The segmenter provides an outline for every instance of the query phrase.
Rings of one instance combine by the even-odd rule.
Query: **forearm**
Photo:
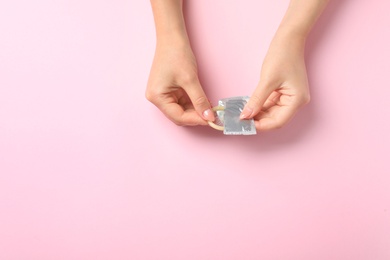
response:
[[[291,0],[289,6],[285,15],[277,31],[276,37],[290,38],[288,39],[304,42],[308,35],[311,29],[326,6],[329,0]]]
[[[183,0],[150,0],[153,12],[155,24],[157,40],[157,44],[162,43],[175,41],[176,42],[187,42],[188,38],[185,25],[182,8]]]

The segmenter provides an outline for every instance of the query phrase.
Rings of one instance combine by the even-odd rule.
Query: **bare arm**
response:
[[[188,40],[187,34],[186,32],[184,19],[182,9],[183,0],[150,0],[154,17],[157,39],[157,41],[163,41],[169,37],[173,35],[183,40]]]
[[[303,39],[305,39],[318,18],[324,9],[327,4],[329,0],[291,0],[287,11],[280,25],[277,33],[284,32],[288,32],[293,36],[300,37]]]

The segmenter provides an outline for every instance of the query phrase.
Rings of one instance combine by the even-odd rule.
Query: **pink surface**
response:
[[[390,169],[389,79],[389,1],[333,0],[310,36],[307,48],[307,60],[313,100],[286,128],[252,137],[227,137],[207,127],[176,127],[143,97],[155,43],[153,21],[148,1],[58,0],[18,1],[0,1],[0,260],[90,259],[173,260],[287,259],[292,260],[390,260]],[[225,97],[250,94],[257,84],[261,63],[273,34],[287,6],[288,0],[266,1],[187,0],[185,10],[189,29],[199,64],[201,80],[212,102]]]

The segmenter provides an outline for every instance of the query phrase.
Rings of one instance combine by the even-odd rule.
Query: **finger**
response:
[[[250,119],[252,118],[260,112],[264,104],[267,99],[271,94],[273,91],[273,89],[260,82],[259,85],[254,92],[245,106],[240,116],[241,119]]]
[[[272,92],[270,96],[269,96],[265,102],[262,107],[262,111],[263,109],[264,111],[269,109],[273,106],[277,105],[281,105],[280,104],[279,100],[282,94],[276,91],[275,91],[273,92]]]
[[[299,107],[298,105],[293,105],[289,106],[285,105],[275,105],[261,115],[258,120],[255,121],[255,125],[257,130],[262,131],[266,131],[280,128],[289,122],[293,117],[296,113],[298,111]]]
[[[212,111],[210,103],[203,90],[201,86],[199,81],[198,80],[190,85],[182,86],[183,88],[187,93],[196,111],[204,120],[211,121],[215,121],[215,119],[214,112]]]
[[[183,110],[183,109],[179,104],[175,103],[168,103],[160,106],[159,109],[163,112],[166,117],[177,125],[182,126],[208,125],[207,124],[207,122],[202,119],[195,110]]]

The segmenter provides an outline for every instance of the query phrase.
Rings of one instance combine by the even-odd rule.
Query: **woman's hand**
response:
[[[157,46],[153,63],[149,78],[146,94],[147,99],[155,105],[172,121],[178,125],[186,125],[190,126],[197,125],[208,125],[206,120],[215,121],[214,114],[211,109],[211,106],[203,90],[198,78],[196,60],[190,47],[189,43],[181,43],[180,40],[176,42],[163,43]]]
[[[282,37],[277,35],[272,42],[262,66],[260,81],[242,113],[240,118],[245,119],[254,118],[257,130],[268,130],[280,128],[288,122],[301,107],[309,102],[310,98],[307,77],[304,59],[304,41],[300,39],[294,39],[287,37]]]
[[[211,106],[203,90],[198,78],[197,67],[196,61],[186,32],[185,23],[182,11],[182,0],[151,0],[152,7],[155,21],[157,40],[156,52],[149,77],[146,93],[146,98],[159,108],[169,119],[178,125],[207,125],[207,120],[211,121],[215,120],[214,114],[211,109]]]

